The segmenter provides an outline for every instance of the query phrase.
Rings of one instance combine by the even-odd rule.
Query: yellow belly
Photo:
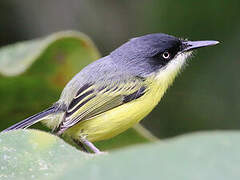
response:
[[[138,99],[122,105],[118,107],[104,113],[93,118],[79,123],[74,126],[66,131],[66,134],[70,135],[73,139],[78,139],[81,137],[86,137],[89,141],[93,142],[107,139],[115,136],[121,133],[136,124],[152,111],[152,110],[157,104],[161,98],[163,94],[166,89],[165,87],[160,88],[158,84],[151,84],[150,90],[143,96]]]

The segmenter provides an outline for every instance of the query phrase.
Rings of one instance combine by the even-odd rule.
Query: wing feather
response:
[[[104,84],[100,87],[93,83],[84,86],[80,88],[81,92],[79,90],[76,95],[71,102],[66,113],[65,120],[61,124],[58,130],[60,134],[77,123],[81,121],[90,119],[98,115],[117,107],[125,103],[127,103],[142,96],[147,90],[143,79],[135,77],[130,82],[128,81],[127,83],[123,81],[119,83],[111,85]]]

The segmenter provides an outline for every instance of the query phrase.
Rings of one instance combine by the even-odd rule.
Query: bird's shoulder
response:
[[[71,81],[66,85],[61,95],[60,100],[60,101],[65,103],[67,106],[71,103],[72,99],[91,86],[94,90],[95,91],[108,87],[108,88],[118,86],[126,86],[126,87],[131,84],[135,84],[136,87],[140,86],[144,82],[144,78],[130,71],[127,71],[122,64],[112,60],[110,56],[106,56],[90,64],[83,69],[77,74],[73,77]]]

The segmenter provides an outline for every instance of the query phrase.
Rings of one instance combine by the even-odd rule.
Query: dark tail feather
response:
[[[13,130],[22,129],[26,128],[38,122],[44,117],[46,117],[46,116],[54,113],[58,111],[58,108],[53,106],[49,108],[28,118],[8,128],[2,131],[3,133],[9,131]]]

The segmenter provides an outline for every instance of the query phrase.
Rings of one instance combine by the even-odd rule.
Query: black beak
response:
[[[201,48],[202,47],[213,46],[219,43],[219,41],[211,41],[208,40],[204,41],[184,41],[182,42],[183,46],[183,48],[182,52],[191,51],[195,49]]]

